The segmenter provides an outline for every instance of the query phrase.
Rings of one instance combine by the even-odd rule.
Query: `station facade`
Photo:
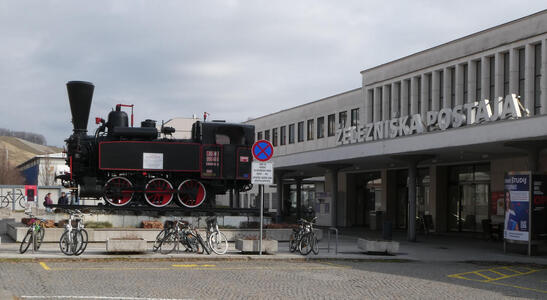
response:
[[[437,232],[482,231],[483,220],[503,222],[503,194],[505,173],[511,171],[547,171],[547,86],[547,10],[513,21],[362,71],[362,87],[247,121],[256,127],[256,138],[269,140],[274,146],[275,185],[267,191],[267,206],[281,219],[293,219],[301,216],[305,207],[313,206],[321,225],[377,227],[379,220],[390,221],[393,227],[408,230],[412,240],[416,217],[428,216]],[[256,190],[239,196],[239,204],[244,207],[251,206]]]

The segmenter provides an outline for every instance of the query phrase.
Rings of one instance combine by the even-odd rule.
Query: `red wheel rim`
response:
[[[170,182],[162,178],[157,178],[149,181],[145,188],[145,200],[151,205],[155,207],[162,207],[168,205],[171,201],[173,197],[173,187]]]
[[[192,208],[196,207],[202,204],[206,197],[206,190],[203,184],[196,180],[190,179],[184,181],[179,185],[178,192],[178,198],[181,204],[187,207]]]
[[[122,177],[114,177],[107,181],[105,185],[105,195],[104,197],[106,201],[115,206],[123,206],[130,202],[133,196],[132,185],[130,181],[126,178]]]

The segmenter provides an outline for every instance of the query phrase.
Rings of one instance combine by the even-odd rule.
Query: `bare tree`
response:
[[[52,163],[52,161],[49,154],[46,154],[45,157],[39,159],[39,177],[38,184],[48,186],[50,186],[54,184],[54,167]]]

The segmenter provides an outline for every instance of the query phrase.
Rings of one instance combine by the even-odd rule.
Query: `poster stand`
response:
[[[507,244],[522,244],[527,245],[527,252],[528,256],[532,256],[532,246],[538,244],[547,239],[547,174],[527,171],[521,172],[510,172],[506,173],[504,183],[504,197],[505,217],[503,230],[504,236],[504,253],[507,253]]]

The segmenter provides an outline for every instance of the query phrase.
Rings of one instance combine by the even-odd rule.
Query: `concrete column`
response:
[[[510,73],[509,80],[509,93],[512,93],[517,94],[518,92],[518,53],[516,49],[510,49],[509,52],[509,65],[510,63],[509,69]]]
[[[418,82],[417,77],[412,77],[411,80],[411,93],[410,97],[411,103],[411,110],[410,115],[412,115],[418,113]]]
[[[444,82],[444,91],[442,91],[444,94],[442,106],[444,108],[448,108],[450,107],[451,89],[451,68],[444,68],[444,78],[443,76]]]
[[[240,197],[241,195],[239,191],[235,191],[235,197],[234,204],[234,208],[240,208],[241,206],[241,197]]]
[[[531,44],[526,44],[525,49],[525,76],[524,93],[523,97],[524,102],[523,104],[530,114],[530,115],[534,115],[534,48]]]
[[[440,91],[440,75],[440,71],[433,71],[431,77],[432,75],[432,107],[428,108],[428,110],[438,111],[440,106],[440,93],[443,91]]]
[[[541,114],[547,114],[547,42],[546,40],[542,40],[541,57],[542,62],[541,63],[541,97],[540,95],[541,103]]]
[[[229,206],[230,208],[234,208],[234,197],[235,189],[230,189],[229,192]]]
[[[298,221],[301,217],[301,198],[302,178],[298,177],[296,179],[295,177],[296,185],[297,202],[296,205],[296,215]]]
[[[399,93],[401,86],[401,82],[395,82],[391,84],[391,107],[392,111],[389,115],[389,119],[393,118],[393,116],[398,115],[400,115],[400,103],[401,101],[399,97]]]
[[[409,83],[408,80],[402,80],[401,83],[401,112],[400,110],[401,116],[409,115],[408,106],[409,101],[412,101],[410,100],[410,96],[408,93],[408,87]]]
[[[459,64],[455,66],[455,77],[456,75],[455,84],[456,85],[455,92],[455,105],[459,105],[463,104],[464,101],[463,96],[463,87],[464,83],[463,81],[464,77],[463,72],[463,65]]]
[[[416,213],[416,191],[417,169],[417,164],[416,160],[409,163],[409,173],[408,171],[409,176],[408,183],[408,226],[407,237],[408,241],[416,242],[416,229],[415,225]]]
[[[420,113],[422,117],[424,121],[426,117],[426,113],[429,109],[429,74],[422,74],[421,77],[421,102]]]
[[[365,89],[365,93],[364,120],[365,124],[371,123],[373,120],[373,108],[374,94],[374,90],[372,89],[367,89],[369,88]]]
[[[477,97],[481,96],[478,100],[490,99],[489,90],[490,75],[489,72],[489,61],[488,57],[482,57],[481,60],[481,95],[477,95]]]
[[[382,95],[382,113],[381,120],[389,120],[391,115],[390,108],[390,101],[389,97],[391,89],[389,85],[385,85],[381,88],[383,88]]]
[[[471,103],[477,101],[476,88],[476,78],[477,66],[475,61],[468,61],[468,77],[467,75],[468,82],[466,83],[468,88],[468,97],[466,101],[467,103]]]
[[[490,99],[492,100],[496,100],[500,97],[505,97],[504,93],[503,80],[503,59],[504,55],[501,53],[496,53],[495,56],[495,93],[496,91],[495,99]]]
[[[382,100],[380,96],[381,96],[382,87],[378,87],[374,89],[374,105],[373,118],[373,122],[377,122],[381,120],[381,110]]]

